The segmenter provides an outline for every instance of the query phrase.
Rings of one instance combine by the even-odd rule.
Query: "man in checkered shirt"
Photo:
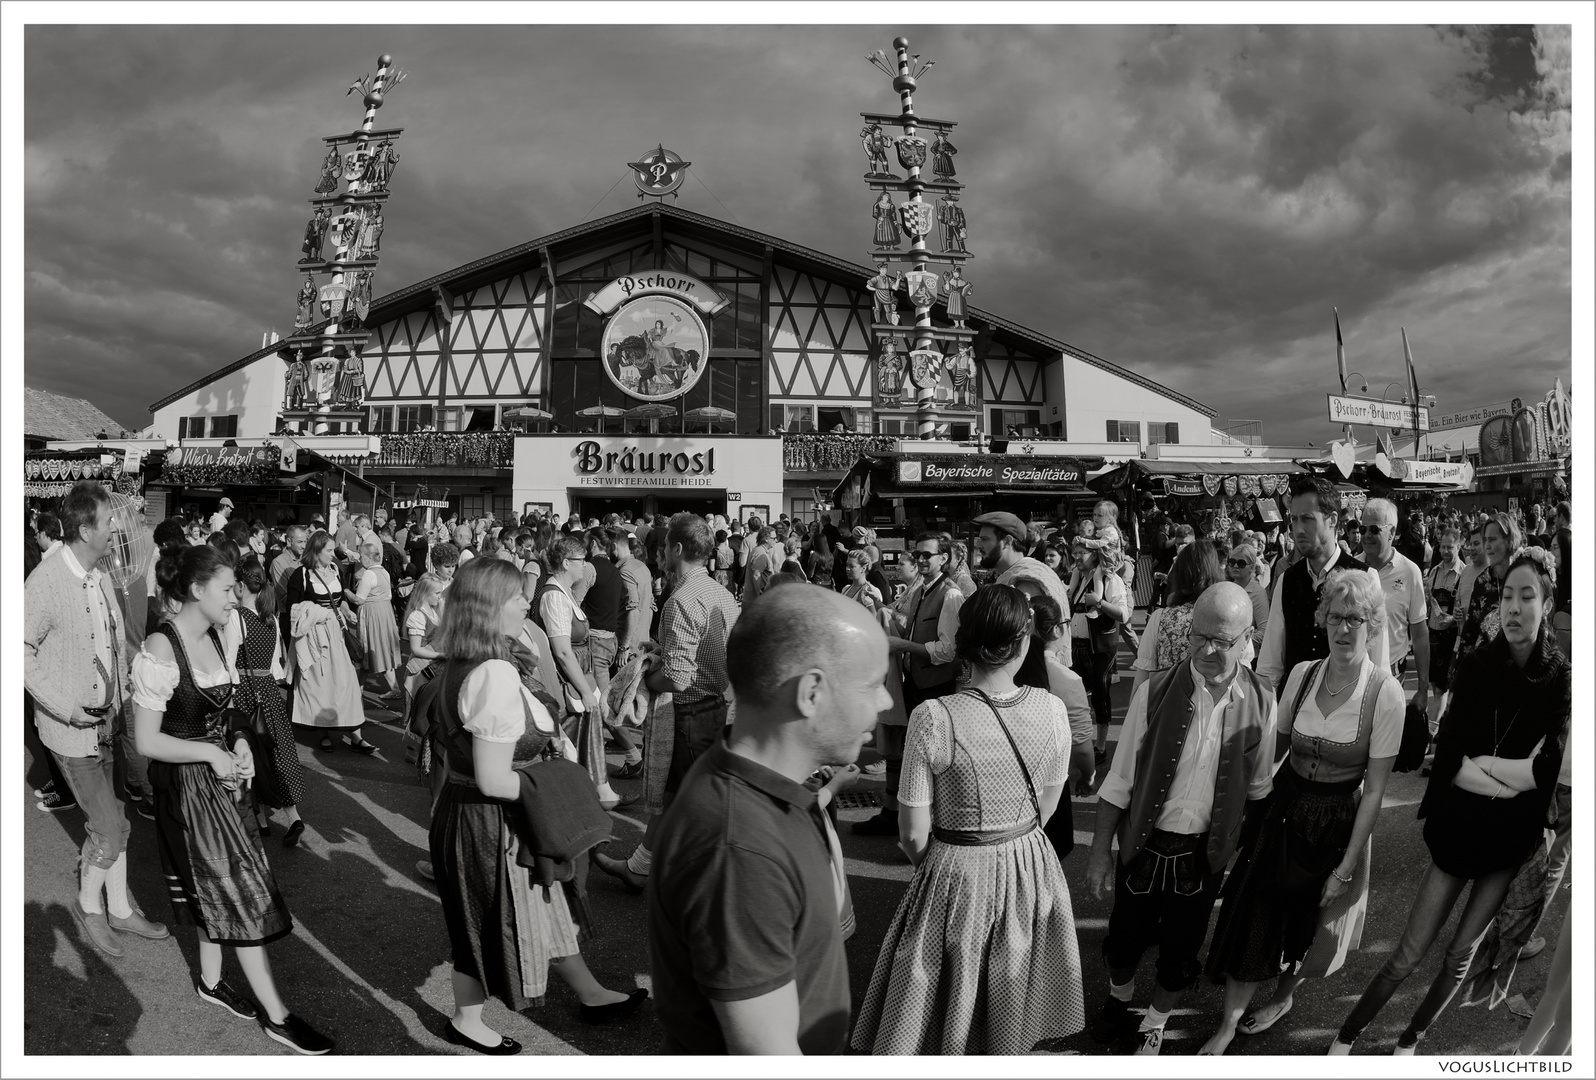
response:
[[[714,537],[703,517],[681,512],[670,519],[660,553],[665,571],[674,579],[674,586],[661,611],[658,651],[644,679],[651,692],[673,694],[675,731],[663,805],[668,808],[692,764],[720,738],[728,720],[726,642],[740,609],[733,595],[710,576],[705,565],[715,550]],[[594,862],[602,869],[640,891],[651,869],[651,843],[664,812],[651,817],[643,841],[625,861],[595,851]]]

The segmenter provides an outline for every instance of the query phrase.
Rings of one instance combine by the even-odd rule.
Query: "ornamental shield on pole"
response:
[[[938,273],[926,271],[907,271],[903,275],[907,292],[912,302],[918,307],[931,307],[938,298]]]
[[[321,287],[319,294],[319,305],[324,317],[336,319],[341,318],[347,310],[347,305],[350,289],[342,283],[332,283]]]
[[[926,140],[916,136],[900,136],[895,141],[895,147],[898,159],[905,170],[916,169],[924,165],[927,159],[928,147]]]
[[[364,177],[372,155],[363,143],[359,148],[345,156],[343,177],[346,181],[353,182],[359,181]]]
[[[922,389],[932,388],[940,383],[945,361],[944,355],[936,349],[920,348],[910,352],[910,367],[911,379],[916,387]]]
[[[900,204],[898,208],[901,223],[905,232],[916,238],[927,236],[931,232],[933,220],[933,208],[929,204],[915,201],[908,201]]]

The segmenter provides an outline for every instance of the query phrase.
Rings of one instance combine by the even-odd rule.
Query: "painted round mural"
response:
[[[607,325],[602,340],[603,365],[610,379],[632,397],[646,401],[664,401],[678,398],[692,388],[708,368],[709,337],[704,323],[689,305],[670,296],[644,296],[621,307]]]

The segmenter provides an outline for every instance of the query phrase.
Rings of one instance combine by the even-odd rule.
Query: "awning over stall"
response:
[[[1138,487],[1172,495],[1235,494],[1240,489],[1249,496],[1272,495],[1287,482],[1287,478],[1306,471],[1297,463],[1284,461],[1249,461],[1171,460],[1135,458],[1091,480],[1088,487],[1104,493],[1123,487]]]
[[[873,497],[902,498],[1009,495],[1062,495],[1089,494],[1085,479],[1088,472],[1101,466],[1104,459],[1015,454],[919,454],[864,452],[833,491],[833,503],[846,509],[860,508]]]

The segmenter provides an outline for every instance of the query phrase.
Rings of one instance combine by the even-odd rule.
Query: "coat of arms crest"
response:
[[[938,349],[921,349],[911,350],[910,357],[911,379],[916,387],[923,389],[936,386],[940,381],[946,361],[945,357]]]
[[[927,141],[916,136],[900,136],[895,141],[895,147],[898,159],[904,169],[914,169],[924,165],[927,159],[928,147]]]
[[[916,238],[930,235],[934,218],[933,206],[922,202],[908,201],[900,204],[898,208],[900,220],[905,232]]]
[[[912,302],[918,307],[929,307],[936,302],[938,295],[938,273],[926,271],[906,271],[903,276],[908,294]]]

